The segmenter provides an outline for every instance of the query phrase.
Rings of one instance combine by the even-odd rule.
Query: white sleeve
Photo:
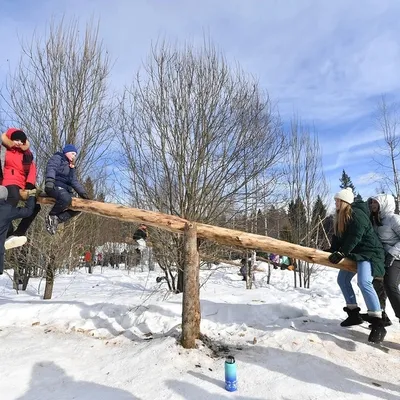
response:
[[[398,241],[386,251],[395,257],[399,257],[400,255],[400,215],[394,214],[393,216],[392,214],[391,227],[392,229],[397,236],[398,237]]]

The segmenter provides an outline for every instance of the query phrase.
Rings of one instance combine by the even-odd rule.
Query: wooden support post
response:
[[[197,238],[196,225],[191,223],[186,223],[184,231],[184,256],[183,287],[182,327],[182,336],[181,343],[184,348],[195,348],[196,342],[200,335],[200,321],[201,317],[200,310],[199,287],[199,258],[197,248]]]

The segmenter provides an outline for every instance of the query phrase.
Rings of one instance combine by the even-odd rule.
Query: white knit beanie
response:
[[[352,189],[350,187],[343,189],[334,195],[334,199],[339,199],[349,204],[352,204],[354,201],[354,195]]]

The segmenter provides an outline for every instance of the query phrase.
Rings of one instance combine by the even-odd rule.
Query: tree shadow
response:
[[[81,330],[87,333],[97,330],[104,330],[114,337],[124,337],[132,341],[141,341],[165,337],[179,337],[178,325],[182,322],[176,323],[168,332],[156,333],[151,332],[145,323],[141,323],[142,327],[134,326],[141,330],[144,336],[142,337],[129,330],[135,325],[131,322],[136,318],[140,317],[143,312],[162,314],[167,317],[172,318],[180,318],[180,314],[167,310],[155,305],[145,307],[140,305],[136,306],[132,306],[109,303],[100,303],[88,304],[79,301],[45,300],[18,300],[16,301],[0,297],[0,305],[9,303],[14,304],[24,304],[44,306],[51,306],[55,304],[70,305],[77,306],[81,309],[79,313],[82,320],[91,320],[95,329],[84,329],[77,327],[70,328],[73,330]],[[114,326],[114,320],[117,325],[119,326]],[[97,337],[94,333],[92,336]]]
[[[311,333],[316,335],[323,341],[329,341],[334,343],[339,347],[347,351],[356,351],[357,348],[356,343],[368,343],[369,332],[367,323],[354,329],[350,328],[344,328],[340,326],[340,320],[324,318],[316,315],[309,315],[307,311],[301,308],[295,306],[284,304],[242,304],[218,303],[207,300],[201,300],[201,316],[202,320],[208,320],[219,324],[226,325],[235,322],[245,324],[249,327],[262,331],[267,332],[279,331],[285,329],[291,329],[305,333]],[[400,344],[385,340],[379,349],[387,353],[389,349],[400,350]],[[360,327],[365,327],[365,331],[359,331]],[[237,319],[238,315],[242,318],[239,322]]]
[[[141,400],[127,391],[91,382],[76,380],[66,374],[64,370],[53,362],[44,362],[36,363],[33,368],[30,382],[30,386],[27,392],[16,400],[30,400],[62,398],[86,400],[98,399],[105,400]]]
[[[290,380],[295,380],[312,385],[317,385],[328,389],[337,394],[337,398],[341,398],[340,393],[350,394],[364,396],[368,395],[387,400],[400,400],[400,384],[389,382],[376,379],[365,376],[345,366],[340,365],[320,357],[310,354],[274,348],[269,348],[260,346],[256,346],[241,348],[239,352],[232,347],[230,348],[221,341],[213,341],[213,347],[226,349],[227,353],[235,355],[238,364],[243,363],[257,365],[269,371],[287,376],[289,380],[285,380],[287,385],[291,385]],[[197,378],[223,388],[223,383],[220,381],[201,373],[190,371],[188,373]],[[310,390],[311,395],[312,387],[308,388],[304,385],[304,396],[308,395],[306,390]],[[292,399],[298,399],[300,394],[294,394]],[[388,393],[388,391],[399,393],[399,395]],[[246,377],[251,380],[251,374]],[[224,395],[220,399],[225,399]]]
[[[187,382],[175,380],[167,380],[166,385],[172,390],[180,396],[186,399],[207,400],[211,399],[216,400],[228,400],[233,398],[240,400],[265,400],[267,393],[265,396],[257,398],[246,396],[242,396],[235,393],[226,392],[226,395],[220,394],[211,393],[202,388],[200,382],[199,386]],[[209,378],[205,378],[202,376],[196,376],[200,379],[206,380],[215,383],[216,380]],[[224,390],[222,385],[221,390]]]

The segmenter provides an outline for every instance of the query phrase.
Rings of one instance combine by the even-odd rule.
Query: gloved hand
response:
[[[55,189],[55,183],[53,179],[47,179],[45,183],[45,189],[46,193],[47,191],[51,191]]]
[[[342,252],[336,251],[335,251],[328,257],[329,261],[334,264],[338,264],[345,256]]]
[[[26,190],[26,193],[27,191],[29,197],[34,196],[36,197],[37,193],[37,189],[35,187],[34,189]]]
[[[385,260],[385,268],[389,268],[393,263],[395,259],[395,257],[389,253],[386,253]]]
[[[80,193],[79,196],[84,199],[90,200],[90,198],[87,193]]]

